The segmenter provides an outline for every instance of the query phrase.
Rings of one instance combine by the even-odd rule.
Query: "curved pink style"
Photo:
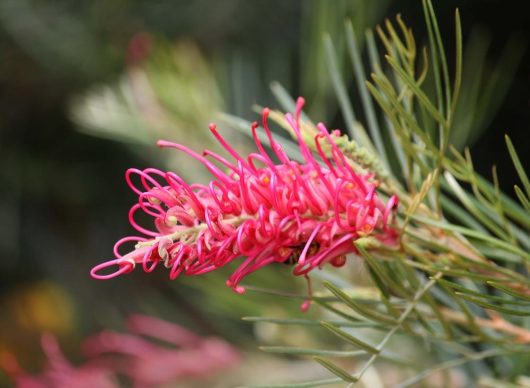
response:
[[[157,143],[162,147],[171,147],[186,153],[201,162],[214,177],[208,185],[189,184],[174,172],[163,172],[152,168],[143,170],[129,169],[126,174],[126,182],[139,197],[139,201],[129,211],[129,222],[143,237],[127,237],[117,242],[114,251],[117,258],[92,268],[91,275],[97,279],[107,279],[132,271],[137,264],[141,264],[145,272],[152,272],[160,263],[169,269],[169,278],[174,279],[182,273],[186,275],[198,275],[212,271],[242,257],[242,262],[227,281],[227,285],[240,294],[245,290],[239,284],[244,277],[260,268],[275,262],[293,264],[295,275],[303,275],[327,263],[341,267],[345,262],[345,255],[356,251],[353,241],[361,237],[370,235],[387,244],[395,244],[396,232],[391,226],[398,201],[394,195],[385,204],[378,196],[372,174],[357,174],[334,140],[340,133],[336,131],[329,132],[323,124],[318,124],[314,142],[317,152],[313,152],[303,140],[299,117],[305,100],[298,98],[295,115],[286,114],[286,119],[296,135],[303,162],[291,160],[279,143],[275,142],[267,122],[269,110],[263,109],[262,125],[273,153],[269,155],[257,135],[258,124],[254,122],[251,128],[257,151],[245,158],[236,152],[218,132],[214,124],[210,124],[210,130],[232,157],[231,161],[207,150],[201,155],[182,145],[162,140]],[[136,211],[142,211],[155,219],[150,229],[138,224],[135,218]],[[118,252],[121,244],[136,241],[135,250],[122,256]],[[117,267],[116,272],[103,275],[99,271],[108,267]]]

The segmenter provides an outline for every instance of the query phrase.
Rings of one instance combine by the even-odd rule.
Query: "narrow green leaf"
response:
[[[496,166],[492,166],[492,172],[493,182],[495,190],[495,198],[492,202],[497,213],[492,216],[493,220],[503,227],[507,232],[509,236],[509,241],[516,244],[516,239],[512,225],[509,221],[506,216],[501,202],[499,182],[498,177],[497,170]],[[527,235],[525,232],[524,236],[526,239]]]
[[[456,47],[455,51],[456,55],[455,66],[455,77],[453,89],[451,110],[451,114],[453,117],[456,107],[459,96],[462,80],[462,51],[463,53],[462,44],[462,31],[460,13],[458,7],[455,11],[455,39]]]
[[[524,167],[523,167],[511,140],[508,135],[505,135],[505,139],[507,147],[515,168],[520,178],[526,193],[527,198],[530,197],[530,182],[526,173]]]
[[[303,356],[322,356],[346,358],[360,357],[366,357],[371,354],[361,350],[348,351],[336,350],[327,350],[319,349],[301,348],[282,346],[262,346],[258,348],[265,352],[277,354],[283,354]],[[385,360],[390,361],[396,364],[407,366],[413,366],[415,361],[401,358],[400,356],[387,352],[382,352],[379,357]],[[430,338],[432,340],[436,339]]]
[[[372,74],[372,78],[382,90],[386,93],[388,101],[396,111],[400,118],[403,119],[408,129],[420,138],[423,142],[428,151],[437,151],[436,147],[428,136],[419,126],[412,113],[408,112],[398,99],[390,83],[380,74]]]
[[[379,156],[386,169],[388,169],[388,163],[384,146],[381,136],[380,130],[373,104],[365,85],[366,77],[363,66],[351,20],[348,20],[345,25],[346,29],[346,34],[347,44],[351,60],[352,61],[354,74],[357,82],[357,86],[368,124],[368,128],[373,139]]]
[[[438,112],[444,112],[443,99],[443,94],[439,64],[438,52],[436,49],[436,41],[427,4],[428,0],[423,0],[422,4],[423,6],[424,16],[427,28],[428,35],[429,39],[429,49],[431,56],[431,62],[433,70],[432,74],[435,82],[435,88],[436,96],[438,107]]]
[[[401,140],[400,150],[406,152],[408,158],[413,159],[417,166],[425,175],[429,173],[431,169],[426,163],[413,143],[407,139],[411,136],[408,134],[403,134],[404,127],[399,123],[394,110],[386,104],[376,88],[371,84],[367,82],[367,87],[372,93],[391,122],[396,132]],[[410,169],[406,167],[405,172],[412,180]],[[408,165],[409,161],[405,159],[405,165]],[[425,150],[420,151],[425,153]]]
[[[320,387],[326,385],[335,384],[344,381],[340,378],[331,378],[329,379],[325,379],[309,381],[305,382],[293,383],[267,384],[268,385],[257,385],[245,386],[245,388],[305,388]]]
[[[371,266],[367,266],[367,270],[371,278],[375,285],[380,291],[382,295],[381,296],[383,301],[387,301],[388,303],[388,298],[390,297],[390,293],[387,286],[386,285],[381,279],[379,275],[374,270]]]
[[[302,319],[286,318],[279,318],[261,317],[250,316],[246,317],[243,317],[242,320],[248,322],[259,322],[275,324],[282,325],[289,325],[312,326],[321,326],[321,321],[319,320]],[[342,321],[326,321],[335,326],[339,327],[362,328],[380,329],[384,329],[388,327],[387,325],[383,325],[379,324],[369,321],[358,322]]]
[[[327,360],[323,359],[319,357],[314,357],[314,360],[321,364],[323,366],[331,372],[342,379],[343,380],[347,382],[354,383],[358,381],[357,377],[353,376],[343,369],[335,364]]]
[[[475,218],[471,216],[463,209],[451,200],[445,195],[442,195],[440,199],[443,208],[449,215],[457,220],[466,226],[472,229],[479,231],[483,233],[487,233],[487,231]]]
[[[491,279],[491,275],[479,274],[469,271],[470,270],[451,269],[437,265],[425,265],[425,264],[410,260],[405,261],[413,267],[426,271],[430,273],[436,273],[440,272],[447,276],[450,276],[473,279],[472,280],[484,282]],[[507,282],[511,280],[506,279]]]
[[[352,105],[344,83],[336,60],[336,55],[330,35],[325,35],[324,40],[324,44],[326,52],[325,58],[329,74],[343,115],[345,120],[346,126],[350,135],[357,143],[369,149],[372,153],[376,153],[374,147],[366,132],[362,126],[355,126],[356,120]]]
[[[496,235],[504,240],[509,240],[508,234],[501,228],[494,223],[491,219],[488,214],[485,214],[473,204],[475,203],[459,184],[452,174],[448,170],[444,174],[444,178],[454,194],[471,214],[486,227]]]
[[[391,317],[385,315],[373,309],[368,309],[356,302],[336,286],[328,282],[324,282],[324,286],[327,288],[336,296],[349,307],[359,314],[377,322],[381,322],[390,324],[394,324],[396,321]]]
[[[379,353],[379,351],[375,348],[369,344],[357,338],[327,322],[323,321],[322,320],[321,325],[327,329],[340,338],[346,341],[351,344],[356,346],[362,349],[371,354]]]
[[[320,326],[320,321],[305,319],[281,318],[260,317],[256,316],[247,316],[240,318],[244,321],[249,322],[259,322],[283,325],[292,325],[313,326]]]
[[[370,67],[375,71],[381,70],[381,65],[379,55],[373,33],[371,29],[367,29],[365,33],[368,52],[368,56],[370,61]]]
[[[328,310],[348,320],[353,321],[358,321],[361,319],[358,317],[356,317],[346,313],[330,305],[329,303],[316,299],[315,302]]]
[[[380,282],[385,286],[389,288],[399,296],[406,298],[411,295],[402,285],[394,281],[382,267],[378,261],[370,254],[364,248],[357,244],[355,244],[361,255],[365,259],[367,263],[374,272],[380,279]]]
[[[501,192],[500,195],[503,208],[506,213],[513,219],[530,228],[530,213],[525,211],[520,205],[508,196]],[[493,194],[494,190],[493,185],[488,180],[477,174],[477,183],[482,190],[489,192]]]
[[[525,283],[529,281],[518,273],[489,261],[477,261],[476,257],[470,257],[466,256],[462,253],[454,251],[451,247],[436,242],[425,236],[423,237],[419,234],[411,232],[406,232],[407,236],[416,241],[426,248],[431,249],[440,253],[450,253],[454,256],[453,264],[448,268],[459,268],[469,270],[473,268],[479,270],[484,270],[481,272],[492,272],[504,275],[511,281],[515,281]],[[442,266],[438,263],[423,259],[423,255],[420,250],[415,258],[418,262],[418,266],[415,262],[407,261],[407,263],[413,267],[417,267],[425,270],[429,270],[434,272],[439,271]],[[481,242],[473,241],[473,245],[480,244],[484,244]],[[510,252],[505,252],[506,254]]]
[[[526,211],[530,213],[530,202],[528,198],[526,198],[526,197],[520,188],[516,185],[514,186],[514,190],[519,200],[523,206],[526,210]]]
[[[481,243],[477,241],[474,241],[473,245],[483,256],[489,259],[494,259],[506,262],[507,263],[519,263],[520,261],[519,256],[513,253],[507,251],[503,249],[493,248],[485,244]]]
[[[351,351],[338,351],[318,349],[305,348],[301,348],[282,346],[260,346],[259,349],[267,353],[284,354],[304,356],[319,356],[342,357],[350,357],[365,356],[368,354],[366,352],[361,350]]]
[[[460,293],[466,294],[472,297],[475,297],[481,299],[486,299],[493,302],[497,302],[503,304],[509,304],[523,306],[530,308],[530,306],[527,302],[519,301],[511,299],[507,299],[501,296],[491,295],[484,292],[480,292],[469,289],[457,283],[449,281],[443,279],[439,279],[438,282],[444,284]]]
[[[416,81],[399,66],[395,59],[387,55],[386,58],[388,62],[391,66],[398,74],[408,87],[410,87],[418,99],[421,104],[426,108],[436,121],[440,123],[443,127],[447,124],[445,119],[442,115],[432,103],[428,97],[421,89],[418,85]]]
[[[499,108],[506,99],[506,96],[517,73],[517,69],[526,50],[526,43],[517,36],[512,36],[498,56],[498,60],[493,67],[489,64],[488,78],[483,79],[486,82],[481,82],[482,90],[476,103],[473,122],[475,129],[472,140],[476,139],[484,129],[488,127]],[[484,34],[480,34],[479,39],[484,39]],[[469,67],[474,67],[474,62],[468,61],[472,66]]]
[[[451,104],[451,94],[450,81],[447,61],[442,37],[440,31],[436,15],[431,0],[427,0],[426,3],[430,16],[432,28],[434,34],[435,46],[432,46],[432,50],[437,49],[440,61],[444,86],[445,102],[446,112],[447,114]],[[448,134],[446,134],[446,139],[448,139]]]
[[[451,140],[451,145],[459,149],[463,148],[464,144],[469,144],[473,136],[476,136],[478,115],[477,111],[484,81],[483,74],[486,62],[485,57],[489,40],[482,34],[478,34],[472,31],[467,39],[466,48],[464,59],[465,63],[464,71],[462,76],[465,81],[465,87],[461,92],[461,99],[459,103],[456,107],[456,111],[453,111],[452,122],[458,124],[458,130],[452,133]],[[469,111],[473,111],[474,115],[469,115]]]
[[[530,316],[530,308],[524,310],[520,310],[512,309],[496,305],[482,301],[481,299],[469,296],[464,293],[456,291],[455,294],[466,300],[475,304],[485,309],[495,310],[496,311],[511,315],[524,316]]]
[[[399,164],[398,168],[393,168],[394,173],[401,171],[406,172],[406,162],[404,153],[399,144],[399,140],[395,130],[388,116],[385,116],[384,119],[388,135],[391,139],[393,150],[398,160]],[[369,28],[365,34],[366,38],[366,42],[371,71],[376,73],[381,72],[381,66],[378,52],[373,33]],[[373,95],[372,91],[369,92]],[[394,166],[390,166],[391,169]]]
[[[530,295],[525,293],[519,292],[510,287],[500,283],[493,281],[486,281],[487,284],[493,287],[502,291],[507,294],[512,296],[530,301]]]
[[[356,142],[361,143],[361,139],[358,133],[354,129],[354,124],[356,120],[352,106],[342,79],[338,65],[336,61],[336,54],[330,35],[325,35],[324,40],[324,45],[326,52],[326,57],[325,57],[328,70],[341,110],[345,120],[346,126],[350,135]]]
[[[530,287],[530,280],[525,274],[521,274],[513,270],[496,264],[489,261],[483,261],[479,262],[472,258],[461,255],[457,255],[459,261],[460,259],[462,268],[475,268],[485,273],[494,273],[503,276],[495,280],[499,282],[515,282]],[[485,280],[491,280],[490,278]],[[478,242],[474,242],[475,244]]]
[[[516,254],[528,261],[530,261],[530,253],[524,251],[519,248],[508,243],[493,237],[485,235],[484,234],[467,228],[449,224],[444,222],[435,220],[425,217],[417,215],[413,215],[412,218],[420,222],[430,225],[438,227],[442,229],[451,231],[455,232],[487,242],[494,246],[498,246]]]

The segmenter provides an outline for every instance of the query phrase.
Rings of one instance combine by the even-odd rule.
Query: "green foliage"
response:
[[[372,291],[369,298],[359,296],[351,282],[323,282],[329,293],[325,300],[319,294],[314,297],[324,316],[341,317],[341,321],[326,318],[319,324],[352,350],[318,349],[311,349],[276,346],[262,348],[267,352],[311,356],[336,378],[273,386],[298,387],[319,386],[343,381],[352,386],[390,349],[392,337],[407,338],[428,348],[436,344],[441,356],[408,363],[400,357],[384,357],[385,361],[406,365],[404,375],[409,375],[398,387],[411,386],[435,374],[455,368],[478,367],[487,359],[491,365],[500,365],[514,357],[530,350],[530,298],[529,264],[530,188],[525,170],[510,140],[506,137],[507,147],[522,184],[514,188],[520,204],[500,192],[496,169],[491,183],[475,172],[469,150],[460,151],[465,140],[472,139],[486,122],[484,106],[492,106],[492,100],[467,95],[460,105],[460,91],[479,87],[485,81],[481,73],[471,78],[465,61],[479,54],[464,54],[459,13],[455,13],[456,64],[449,65],[433,6],[429,0],[423,2],[429,41],[428,49],[418,50],[411,31],[398,16],[397,29],[388,21],[376,30],[386,52],[386,65],[381,65],[373,35],[368,34],[367,47],[370,58],[370,82],[361,82],[366,75],[351,22],[345,23],[346,45],[351,59],[368,131],[358,121],[335,56],[336,47],[329,35],[324,38],[328,70],[351,140],[338,141],[338,145],[360,171],[367,167],[367,155],[380,162],[377,174],[382,194],[398,194],[401,202],[399,217],[401,240],[398,249],[356,244],[370,280],[367,285]],[[318,321],[299,319],[251,318],[246,319],[280,325],[298,325],[305,330],[316,330]],[[482,369],[492,381],[514,381],[525,367],[515,369],[489,368]],[[279,85],[273,85],[283,109],[292,110],[293,102]],[[356,359],[363,356],[365,360],[356,364],[353,372],[329,358]],[[479,117],[474,123],[463,122],[462,107],[478,111]],[[497,82],[495,78],[486,81],[487,89]],[[367,92],[371,93],[380,110],[377,110]],[[313,124],[305,117],[305,124],[309,129]],[[373,329],[367,339],[366,328]],[[282,118],[274,118],[282,126]]]

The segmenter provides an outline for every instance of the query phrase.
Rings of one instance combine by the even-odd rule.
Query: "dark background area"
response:
[[[12,299],[21,298],[36,280],[49,279],[60,284],[75,300],[78,325],[86,332],[100,323],[112,304],[123,312],[133,307],[126,302],[154,287],[165,293],[165,276],[144,277],[139,273],[108,283],[96,283],[88,277],[90,267],[111,255],[114,241],[130,232],[126,217],[127,211],[135,199],[123,181],[124,170],[131,166],[145,166],[147,161],[120,144],[79,133],[69,119],[67,109],[70,98],[93,84],[111,81],[122,73],[127,63],[126,50],[130,38],[138,31],[147,31],[173,39],[188,37],[198,42],[207,58],[217,52],[241,51],[259,64],[263,56],[289,54],[282,61],[289,66],[288,73],[294,73],[299,65],[301,2],[245,0],[215,1],[169,1],[23,2],[0,0],[0,298],[3,311],[10,311]],[[504,144],[504,133],[508,133],[528,166],[528,124],[530,120],[530,52],[526,50],[515,74],[506,99],[483,135],[472,147],[476,168],[490,178],[490,165],[497,164],[502,188],[511,195],[517,178]],[[448,48],[452,45],[454,7],[460,7],[466,37],[472,26],[480,25],[492,38],[487,57],[496,60],[507,40],[514,36],[526,42],[530,41],[529,15],[521,9],[522,1],[434,1],[443,33],[448,36]],[[422,10],[418,0],[393,1],[384,13],[390,16],[400,12],[413,29],[419,42],[425,41]],[[254,86],[256,95],[272,101],[267,86],[275,75],[259,67],[262,82]],[[1,319],[0,345],[18,342],[4,337],[19,330],[9,320],[11,312]],[[301,81],[293,77],[289,90],[292,95],[299,95]],[[56,29],[72,34],[50,34]]]

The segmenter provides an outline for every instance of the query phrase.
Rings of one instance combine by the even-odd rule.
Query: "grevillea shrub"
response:
[[[114,248],[115,259],[99,265],[92,270],[92,277],[99,279],[107,279],[132,271],[138,263],[147,272],[152,272],[160,264],[169,269],[169,278],[174,279],[181,274],[199,276],[237,260],[241,263],[227,281],[227,285],[240,294],[245,290],[239,283],[247,275],[271,263],[292,263],[294,275],[304,275],[328,263],[339,268],[346,262],[346,254],[356,252],[354,241],[362,237],[371,236],[385,244],[393,245],[396,241],[396,232],[392,226],[393,212],[398,202],[397,197],[391,196],[385,203],[376,192],[377,182],[371,172],[357,172],[334,141],[340,136],[339,130],[329,131],[321,122],[311,140],[315,144],[306,144],[307,137],[300,124],[300,115],[305,100],[298,98],[295,115],[286,114],[285,118],[296,137],[302,161],[291,160],[274,138],[268,125],[269,109],[265,108],[262,114],[262,128],[268,140],[268,145],[261,144],[257,132],[259,128],[257,121],[250,126],[257,151],[244,157],[231,147],[212,123],[209,129],[232,158],[229,160],[208,150],[199,154],[183,145],[159,140],[158,146],[174,148],[186,153],[203,164],[213,176],[209,184],[186,183],[176,172],[165,172],[152,168],[143,170],[129,169],[126,174],[126,182],[138,196],[138,203],[134,204],[129,213],[129,222],[143,236],[128,236],[118,241]],[[134,218],[136,211],[143,211],[154,219],[150,229],[139,225]],[[131,242],[136,242],[135,250],[124,255],[119,252],[120,245]],[[101,275],[100,271],[109,266],[118,266],[117,272]]]

